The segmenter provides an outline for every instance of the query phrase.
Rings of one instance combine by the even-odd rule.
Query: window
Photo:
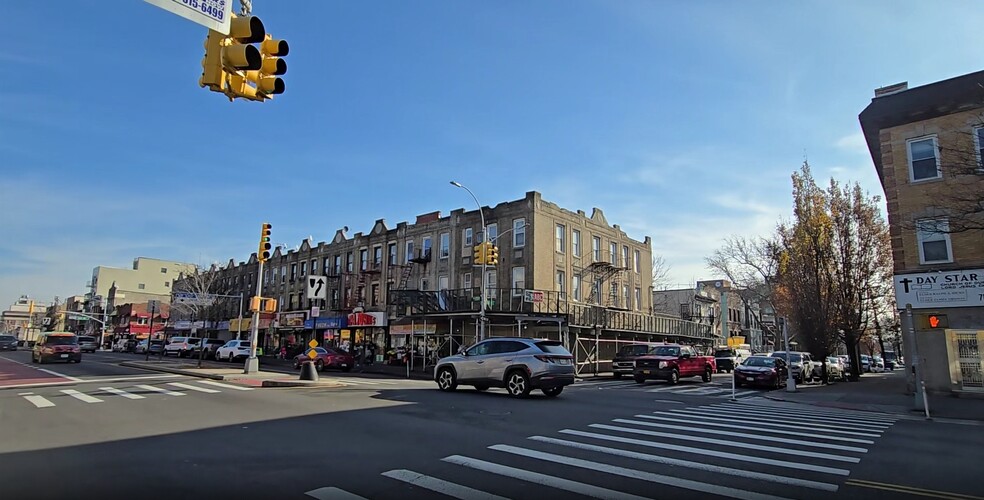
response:
[[[371,305],[376,307],[379,303],[379,294],[380,284],[372,284],[371,289]]]
[[[168,287],[170,286],[170,282],[166,281],[164,283],[164,287]]]
[[[334,256],[334,273],[337,275],[341,274],[342,270],[342,259],[341,255],[338,255]]]
[[[977,169],[979,173],[984,173],[984,127],[979,127],[974,129],[974,136],[976,153]]]
[[[929,138],[915,139],[907,141],[909,156],[910,180],[914,182],[931,179],[941,178],[941,173],[937,156],[936,137],[927,137]]]
[[[463,288],[468,289],[472,288],[472,274],[470,273],[465,273],[463,276],[463,285],[462,283]]]
[[[487,270],[486,274],[486,278],[487,288],[490,290],[495,290],[497,287],[497,275],[494,270]]]
[[[161,268],[161,273],[162,273],[166,274],[167,272],[167,268]]]
[[[561,299],[566,299],[566,273],[562,270],[558,270],[556,273],[557,288],[559,295]]]
[[[388,252],[388,262],[391,266],[397,264],[397,247],[395,243],[390,243],[387,248]]]
[[[450,253],[450,234],[445,232],[439,235],[439,250],[440,254],[439,255],[441,259],[445,259],[449,257]]]
[[[638,310],[642,310],[641,295],[641,289],[636,287],[635,292],[635,309]]]
[[[429,256],[431,252],[432,248],[432,244],[431,237],[424,237],[422,241],[422,246],[421,248],[422,252],[421,256],[425,258]]]
[[[317,272],[318,262],[316,259],[312,259],[310,263],[311,268],[311,272],[312,274],[316,274]]]
[[[595,303],[599,304],[602,302],[600,295],[602,286],[602,282],[600,279],[596,279],[593,285],[592,290],[592,295],[595,299]]]
[[[346,255],[346,266],[347,272],[352,272],[354,269],[354,256],[353,252],[348,252]]]
[[[273,281],[275,282],[278,276],[278,270],[275,266],[273,269]]]
[[[581,234],[579,230],[573,229],[572,232],[572,255],[576,258],[580,257],[581,251]]]
[[[559,224],[556,227],[556,251],[562,253],[566,253],[566,226]]]
[[[464,246],[473,246],[473,229],[469,227],[463,230],[463,236]]]
[[[630,297],[630,289],[628,285],[623,285],[623,301],[624,299],[623,305],[626,309],[631,308],[632,304]]]
[[[610,263],[617,266],[618,260],[618,246],[616,242],[610,242]]]
[[[623,266],[627,268],[629,265],[629,250],[628,246],[623,246],[622,249],[622,266]]]
[[[601,242],[600,237],[592,237],[592,244],[593,262],[601,262],[600,246]]]
[[[330,258],[326,257],[323,262],[323,272],[327,274],[330,268]]]
[[[405,247],[405,255],[404,264],[408,264],[413,257],[414,249],[414,240],[407,240]]]
[[[519,219],[513,219],[513,248],[520,248],[525,246],[525,221],[524,217]]]
[[[497,223],[492,223],[487,225],[487,239],[485,240],[495,244],[497,243],[498,234],[497,229]]]
[[[641,268],[640,259],[641,261],[641,255],[639,250],[635,250],[633,256],[634,260],[634,264],[633,266],[636,273],[639,273]]]
[[[139,283],[138,285],[138,289],[142,290],[146,288],[144,283]]]
[[[447,290],[448,290],[449,286],[449,280],[448,276],[442,275],[443,276],[439,276],[439,287],[438,289],[442,291]]]
[[[512,286],[514,296],[522,294],[522,290],[525,289],[525,267],[519,266],[521,267],[512,267]]]
[[[290,280],[293,281],[296,279],[297,271],[297,264],[293,262],[290,266]]]
[[[948,221],[947,219],[926,219],[917,221],[916,225],[919,248],[920,263],[925,264],[931,263],[952,262],[953,260]]]
[[[359,255],[360,263],[360,270],[365,271],[368,269],[368,249],[360,249]]]
[[[428,278],[424,277],[425,278],[421,278],[420,290],[429,290],[429,282]]]
[[[577,275],[572,275],[572,294],[574,300],[581,300],[581,277]]]
[[[302,261],[300,271],[300,276],[302,277],[306,276],[307,267],[307,263]]]

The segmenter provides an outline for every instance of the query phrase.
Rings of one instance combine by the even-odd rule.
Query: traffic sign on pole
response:
[[[308,280],[307,295],[307,299],[327,299],[327,288],[326,286],[327,280],[325,276],[309,276]]]
[[[225,35],[229,34],[232,15],[232,4],[234,0],[145,0],[146,2],[178,15],[189,20]]]

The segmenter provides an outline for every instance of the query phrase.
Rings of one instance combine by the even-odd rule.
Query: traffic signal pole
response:
[[[258,372],[258,359],[256,355],[257,349],[258,336],[259,310],[253,310],[250,331],[250,355],[246,362],[244,370],[244,374],[254,374]],[[262,296],[262,288],[263,276],[264,260],[260,260],[258,270],[256,296]]]

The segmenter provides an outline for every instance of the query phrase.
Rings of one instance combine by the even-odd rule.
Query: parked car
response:
[[[46,332],[39,337],[32,348],[32,362],[43,364],[49,361],[60,361],[80,363],[82,359],[82,356],[78,341],[78,337],[75,334],[66,332]]]
[[[797,384],[804,383],[807,379],[808,375],[812,381],[812,363],[805,363],[802,353],[796,352],[788,352],[788,367],[792,371],[794,380]],[[786,351],[776,351],[769,356],[783,359],[785,361],[787,357]]]
[[[354,358],[351,354],[344,351],[328,348],[317,347],[313,349],[317,355],[313,360],[307,355],[308,350],[294,357],[293,365],[295,369],[300,368],[302,363],[306,361],[313,361],[318,372],[326,368],[333,368],[348,372],[354,365]]]
[[[720,373],[726,371],[730,373],[740,364],[753,354],[747,349],[731,347],[719,347],[714,350],[714,355],[716,367],[716,371]]]
[[[788,377],[786,364],[783,358],[759,355],[748,357],[734,369],[735,386],[740,387],[744,385],[755,386],[763,386],[777,389],[786,382]]]
[[[215,359],[219,361],[224,360],[232,362],[237,359],[241,359],[249,356],[251,343],[249,341],[235,340],[230,340],[216,350]]]
[[[496,338],[482,341],[458,354],[438,360],[435,371],[435,379],[441,391],[454,391],[459,384],[474,386],[477,391],[484,391],[491,387],[503,387],[513,397],[526,397],[534,389],[540,389],[547,397],[554,397],[560,394],[565,386],[575,382],[574,357],[560,342],[540,339],[522,338]]]
[[[204,339],[205,347],[204,359],[215,359],[216,351],[228,342],[226,340],[216,339]],[[202,346],[202,342],[198,342],[193,346],[191,354],[193,358],[199,358]]]
[[[124,337],[116,340],[112,345],[112,350],[115,352],[132,352],[136,346],[137,342],[136,340],[128,337]]]
[[[13,351],[17,351],[18,341],[16,337],[12,335],[0,335],[0,351],[4,351],[6,350]]]
[[[99,347],[97,338],[92,336],[79,336],[78,341],[81,352],[89,352],[94,353]]]
[[[838,380],[843,381],[847,380],[848,374],[845,364],[842,358],[838,356],[829,356],[827,359],[827,371],[828,381],[833,380]]]
[[[637,358],[646,354],[651,350],[653,346],[661,344],[645,343],[639,343],[622,346],[616,354],[612,362],[613,370],[613,377],[618,380],[624,375],[632,375]]]
[[[711,382],[712,374],[716,371],[715,358],[711,356],[699,356],[692,346],[673,344],[664,344],[653,348],[650,353],[637,359],[633,374],[634,380],[638,383],[643,384],[650,379],[660,379],[665,380],[672,384],[676,384],[681,377],[689,377],[700,376],[704,382]]]
[[[875,355],[871,357],[871,367],[872,371],[877,373],[881,373],[885,371],[885,364],[880,356]]]
[[[163,340],[150,340],[150,354],[160,354],[163,349],[164,345]],[[139,354],[146,354],[148,341],[145,339],[138,342],[134,347],[133,352]]]
[[[175,353],[178,357],[182,358],[188,355],[200,339],[193,337],[172,337],[164,347],[164,357]]]
[[[862,372],[872,372],[872,364],[871,357],[867,355],[860,355],[861,361]]]

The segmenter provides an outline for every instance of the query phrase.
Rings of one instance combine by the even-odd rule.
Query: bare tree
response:
[[[732,284],[732,292],[737,294],[745,304],[755,304],[759,306],[747,309],[755,321],[764,328],[762,314],[763,309],[774,309],[773,302],[774,285],[778,265],[777,254],[778,242],[774,239],[759,237],[747,238],[739,236],[732,236],[725,239],[724,245],[705,260],[707,267],[713,272],[726,278]],[[774,335],[775,331],[770,331]]]
[[[652,285],[654,290],[665,290],[669,288],[670,283],[669,274],[671,270],[671,266],[668,264],[663,256],[654,254],[652,258]]]
[[[171,316],[192,321],[192,328],[197,320],[203,321],[214,320],[217,309],[221,307],[212,296],[217,293],[218,283],[217,265],[213,265],[208,268],[197,266],[190,273],[181,275],[175,281],[172,289],[176,292],[182,292],[194,294],[198,300],[173,301],[170,310]],[[201,359],[205,350],[202,348],[199,354],[199,366],[201,366]],[[205,347],[203,343],[200,347]]]

